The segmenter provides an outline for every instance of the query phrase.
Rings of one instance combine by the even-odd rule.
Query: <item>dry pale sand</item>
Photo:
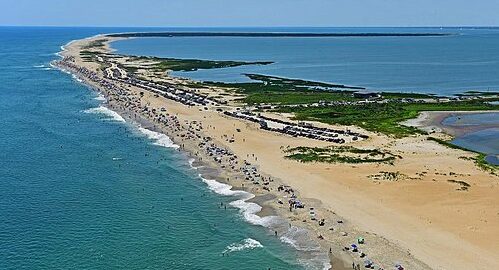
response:
[[[425,135],[396,139],[367,132],[371,137],[367,140],[352,144],[357,147],[380,148],[402,156],[393,165],[383,164],[303,164],[285,158],[281,147],[292,146],[327,146],[327,143],[301,138],[294,138],[260,130],[256,125],[229,118],[212,111],[200,112],[198,108],[189,108],[166,99],[149,96],[147,101],[153,107],[167,107],[170,113],[178,114],[179,119],[203,121],[203,125],[217,127],[203,131],[242,158],[254,153],[259,160],[250,160],[265,173],[271,175],[292,186],[299,191],[300,196],[320,201],[324,207],[343,217],[361,230],[375,234],[388,240],[434,269],[499,269],[499,178],[476,167],[473,161],[467,159],[475,154],[454,149],[450,149],[428,140]],[[398,181],[374,180],[371,176],[381,172],[400,172]],[[65,55],[76,55],[82,43],[73,43],[66,48]],[[447,180],[465,181],[471,185],[468,191],[460,191],[458,185]],[[234,135],[235,142],[231,143],[219,138],[224,134]],[[96,69],[92,64],[80,62],[85,66]],[[237,127],[242,132],[234,132]]]
[[[435,269],[483,269],[491,265],[499,265],[499,245],[497,241],[499,233],[499,213],[498,178],[476,168],[472,162],[459,158],[471,155],[461,151],[449,149],[420,137],[392,141],[386,138],[375,138],[361,144],[371,147],[382,147],[397,153],[404,158],[393,165],[353,165],[301,164],[284,158],[280,146],[318,145],[315,141],[292,138],[258,130],[255,126],[238,124],[243,132],[235,134],[237,143],[225,145],[242,157],[253,152],[259,158],[256,162],[263,171],[282,180],[299,190],[302,196],[319,199],[328,207],[364,230],[377,233],[407,249],[418,258],[425,262]],[[214,138],[234,133],[233,121],[212,116],[204,120],[211,125],[215,125],[218,129],[209,131]],[[382,171],[399,172],[413,178],[394,182],[372,181],[367,177]],[[458,186],[447,181],[451,179],[465,181],[473,186],[467,192],[457,191]]]

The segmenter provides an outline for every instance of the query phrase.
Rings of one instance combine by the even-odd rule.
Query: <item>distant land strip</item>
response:
[[[108,34],[109,37],[121,37],[125,38],[132,37],[418,37],[441,36],[448,36],[453,34],[445,33],[295,33],[273,32],[266,33],[264,32],[145,32],[141,33],[128,33]]]

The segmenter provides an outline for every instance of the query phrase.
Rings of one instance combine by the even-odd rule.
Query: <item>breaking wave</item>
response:
[[[254,225],[258,225],[268,227],[280,221],[277,216],[271,216],[261,217],[255,214],[261,211],[262,207],[254,202],[246,202],[256,196],[251,193],[245,191],[237,190],[232,190],[232,186],[227,184],[221,183],[215,180],[203,178],[200,173],[199,177],[203,180],[202,181],[208,185],[209,189],[220,195],[238,197],[239,199],[229,203],[232,207],[238,208],[246,221]]]
[[[192,158],[191,157],[188,161],[190,167],[195,170],[199,169],[205,167],[201,165],[199,166],[194,166],[194,162],[195,164],[196,159]]]
[[[117,113],[103,106],[99,106],[99,107],[88,109],[83,112],[87,113],[91,113],[104,115],[108,117],[110,118],[108,120],[120,122],[125,122],[125,119],[122,117]]]
[[[237,252],[238,251],[246,250],[250,249],[250,250],[258,248],[263,248],[263,245],[258,241],[254,239],[250,238],[247,238],[237,243],[233,243],[227,246],[223,253]]]
[[[153,145],[156,145],[169,148],[174,148],[176,149],[180,147],[174,143],[167,135],[157,132],[138,126],[138,130],[145,135],[150,139],[154,141]]]
[[[200,173],[199,176],[203,182],[207,184],[209,189],[220,195],[238,197],[239,199],[229,203],[234,207],[238,208],[246,221],[252,224],[271,228],[282,227],[284,221],[279,216],[271,216],[261,217],[256,214],[261,211],[262,207],[255,203],[247,201],[255,197],[255,195],[245,191],[237,190],[232,190],[232,186],[213,180],[203,178]],[[281,241],[291,246],[295,249],[304,253],[297,258],[300,264],[304,265],[306,269],[330,269],[331,266],[328,255],[322,251],[319,245],[310,235],[308,230],[292,226],[280,237]],[[231,244],[224,252],[229,252],[241,250],[252,244],[243,242]]]
[[[106,97],[105,99],[104,95],[100,94],[98,96],[94,98],[94,100],[101,101],[106,101]]]

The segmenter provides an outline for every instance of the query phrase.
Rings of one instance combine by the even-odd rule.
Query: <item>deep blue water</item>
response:
[[[248,66],[222,69],[202,70],[191,72],[177,72],[173,74],[200,80],[211,80],[232,82],[249,80],[241,73],[256,73],[286,77],[337,83],[366,87],[372,90],[377,90],[431,93],[449,95],[469,90],[499,90],[499,28],[478,29],[466,28],[326,28],[273,28],[269,29],[231,29],[231,31],[320,32],[394,32],[449,33],[453,35],[438,37],[338,37],[296,38],[198,37],[140,38],[116,42],[112,45],[121,53],[149,55],[164,57],[205,59],[215,60],[271,61],[276,63],[265,66]]]
[[[185,156],[174,149],[158,146],[131,125],[114,120],[105,114],[87,113],[89,109],[98,107],[101,101],[95,100],[96,94],[66,74],[48,67],[49,62],[57,58],[54,54],[68,41],[101,33],[131,31],[135,29],[51,28],[0,28],[0,269],[269,269],[300,269],[295,251],[283,244],[262,227],[250,225],[243,218],[237,209],[230,207],[226,210],[218,208],[220,202],[231,202],[234,198],[221,196],[209,190],[189,165]],[[242,249],[223,257],[221,253],[231,245]],[[250,238],[259,242],[262,246],[255,245],[251,248],[243,248]]]

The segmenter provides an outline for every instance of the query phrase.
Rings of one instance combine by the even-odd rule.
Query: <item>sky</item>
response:
[[[280,26],[326,26],[330,27],[349,26],[499,26],[499,0],[480,0],[476,1],[466,0],[0,0],[0,25],[9,26],[143,26],[170,27],[203,27]]]

